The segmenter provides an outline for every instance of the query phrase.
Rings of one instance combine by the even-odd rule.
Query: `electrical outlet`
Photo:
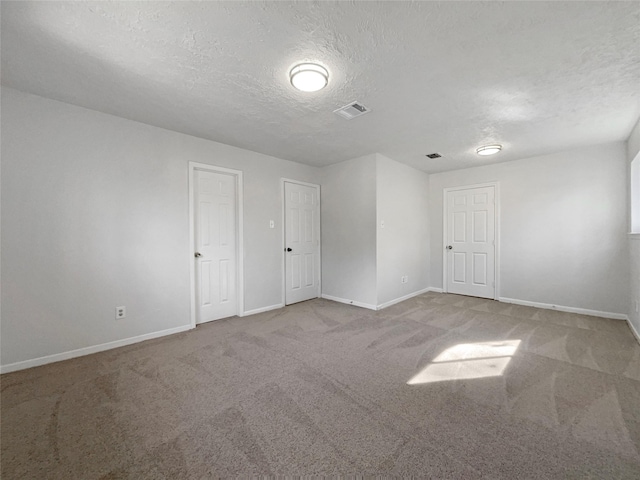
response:
[[[124,306],[119,306],[121,307],[116,307],[116,319],[122,319],[126,317],[126,307]]]
[[[401,283],[408,283],[408,276],[402,276],[401,279]]]

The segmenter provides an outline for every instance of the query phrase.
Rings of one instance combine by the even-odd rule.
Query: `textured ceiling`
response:
[[[318,2],[2,2],[1,36],[2,84],[21,90],[165,128],[320,167],[375,152],[426,171],[433,172],[509,160],[626,138],[640,113],[640,2]],[[316,61],[330,70],[330,85],[319,93],[296,92],[288,81],[288,69],[300,61]],[[371,113],[347,122],[331,112],[355,99],[371,109]],[[494,142],[504,144],[504,151],[494,157],[477,157],[475,147]],[[423,155],[438,151],[444,158],[432,160]]]

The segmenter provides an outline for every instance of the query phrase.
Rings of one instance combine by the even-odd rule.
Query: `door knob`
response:
[[[194,256],[197,258],[202,257],[202,254],[199,252],[195,252]]]
[[[286,248],[287,253],[288,252],[291,252],[292,250],[292,248]]]
[[[449,244],[446,248],[446,249],[451,250],[453,247],[450,245]]]

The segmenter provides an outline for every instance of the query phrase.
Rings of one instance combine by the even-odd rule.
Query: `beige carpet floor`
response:
[[[473,479],[640,478],[640,347],[625,322],[518,306],[460,296],[429,293],[377,312],[318,299],[262,314],[210,323],[188,332],[59,363],[1,376],[1,479],[190,479],[261,475],[375,475]]]

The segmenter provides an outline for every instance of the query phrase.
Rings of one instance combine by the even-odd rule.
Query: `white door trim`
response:
[[[448,204],[447,197],[449,192],[476,188],[489,187],[493,187],[495,194],[495,253],[495,277],[494,300],[500,299],[500,271],[499,267],[500,251],[500,191],[499,189],[500,183],[496,181],[478,184],[465,185],[453,187],[447,187],[443,189],[443,240],[442,244],[443,272],[443,293],[448,293],[447,283],[448,261],[447,251],[444,249],[447,244],[448,226]]]
[[[243,233],[243,171],[195,162],[189,162],[189,241],[188,252],[190,279],[190,298],[191,302],[190,323],[192,328],[196,327],[197,314],[196,301],[196,272],[194,258],[195,232],[195,174],[196,170],[207,171],[214,173],[220,173],[235,176],[236,182],[236,201],[237,203],[236,234],[237,241],[236,245],[237,259],[237,283],[236,287],[237,295],[237,316],[244,316],[244,302]]]
[[[318,233],[319,248],[318,251],[318,298],[322,295],[321,253],[322,249],[321,223],[320,219],[321,211],[321,189],[320,185],[287,178],[281,178],[280,184],[281,190],[282,207],[281,216],[281,226],[282,240],[281,257],[282,293],[281,297],[282,301],[282,306],[286,306],[286,259],[285,255],[286,241],[286,227],[285,223],[286,209],[285,183],[292,183],[317,189],[318,199],[318,215],[316,221],[316,225]]]

